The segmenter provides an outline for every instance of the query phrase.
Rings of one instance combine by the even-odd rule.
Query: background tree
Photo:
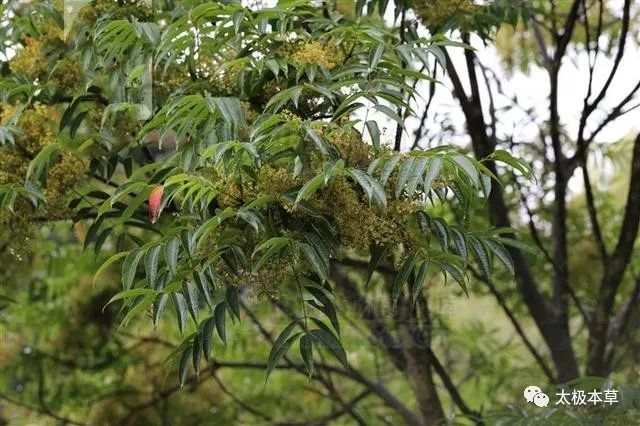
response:
[[[595,127],[586,124],[608,91],[609,78],[593,100],[589,89],[575,142],[566,134],[557,109],[561,59],[571,51],[613,56],[612,81],[619,67],[635,11],[625,2],[620,27],[602,24],[617,13],[605,3],[562,5],[497,3],[485,7],[468,2],[334,2],[280,1],[275,5],[188,1],[122,2],[92,1],[65,20],[60,2],[10,2],[4,6],[1,97],[0,198],[6,290],[3,297],[2,416],[15,423],[27,417],[76,424],[161,424],[256,423],[435,424],[449,421],[479,423],[539,417],[565,425],[583,417],[625,423],[637,418],[638,389],[622,386],[623,402],[616,406],[537,411],[503,409],[529,382],[559,384],[578,377],[582,345],[588,354],[585,386],[612,386],[608,373],[632,374],[638,289],[629,270],[638,224],[640,141],[633,142],[630,171],[620,170],[614,182],[631,179],[626,205],[610,195],[597,210],[587,165],[598,131],[629,110],[638,86]],[[548,71],[550,86],[549,119],[540,119],[540,145],[516,143],[514,135],[504,134],[494,97],[508,97],[496,75],[481,63],[472,45],[495,40],[508,65],[538,63]],[[424,129],[442,68],[464,115],[473,153],[427,141]],[[586,266],[570,256],[571,243],[591,248],[586,235],[595,235],[594,257],[603,261],[597,293],[571,279]],[[472,316],[497,303],[507,316],[474,322],[450,307],[473,307]],[[586,207],[573,198],[568,179],[578,169],[583,172]],[[555,200],[530,207],[533,193],[551,188]],[[514,328],[518,341],[499,335],[485,323]],[[598,213],[626,212],[603,227],[597,223]],[[609,51],[594,40],[617,35],[621,42]],[[513,58],[513,40],[521,40],[523,55]],[[607,157],[620,160],[622,156],[600,148]],[[540,54],[527,42],[533,38],[542,48]],[[527,337],[537,327],[543,340]],[[415,142],[408,136],[418,120]]]

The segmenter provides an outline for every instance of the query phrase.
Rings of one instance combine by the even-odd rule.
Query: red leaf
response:
[[[162,197],[164,190],[164,186],[158,186],[154,188],[149,197],[149,219],[152,224],[155,224],[158,220],[160,216],[161,212],[161,203]]]

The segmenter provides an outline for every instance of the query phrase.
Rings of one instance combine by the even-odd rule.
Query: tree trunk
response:
[[[631,259],[640,224],[640,134],[635,139],[632,158],[630,183],[625,212],[618,242],[612,254],[606,263],[605,269],[598,293],[598,297],[592,322],[590,326],[587,355],[587,375],[606,376],[609,372],[610,367],[605,361],[605,353],[608,342],[607,338],[609,329],[610,319],[613,310],[616,294],[624,276],[625,271]]]
[[[406,361],[405,374],[419,405],[420,412],[426,425],[437,425],[445,422],[444,412],[434,384],[432,368],[433,362],[430,348],[431,330],[420,330],[414,304],[407,298],[401,298],[398,302],[397,309],[395,313],[399,338]],[[428,312],[423,312],[426,317],[430,316]]]

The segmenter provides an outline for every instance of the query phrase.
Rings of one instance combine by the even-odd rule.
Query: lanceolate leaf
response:
[[[213,303],[213,297],[210,290],[209,285],[209,281],[204,273],[199,273],[195,271],[191,274],[197,287],[206,304],[211,308]]]
[[[165,261],[170,271],[175,274],[176,270],[179,251],[179,247],[180,243],[178,238],[174,237],[167,242],[164,247],[164,253]]]
[[[129,254],[129,252],[121,252],[112,256],[103,263],[97,271],[94,276],[93,282],[95,283],[99,275],[100,275],[111,265]]]
[[[411,174],[414,167],[415,160],[413,157],[409,157],[402,165],[398,173],[396,186],[395,191],[395,197],[398,199],[404,190],[406,184],[409,179]]]
[[[293,343],[302,333],[302,331],[290,337],[291,333],[297,324],[297,321],[293,321],[280,333],[273,345],[268,359],[266,377],[267,379],[279,361]]]
[[[188,377],[188,370],[189,364],[192,358],[192,347],[190,346],[185,349],[180,359],[179,368],[179,380],[181,388],[186,382]]]
[[[160,319],[161,319],[166,307],[166,305],[169,299],[169,294],[164,293],[157,296],[154,302],[153,307],[153,320],[154,328],[158,326]]]
[[[331,298],[327,297],[325,293],[326,289],[322,288],[320,285],[314,286],[305,285],[305,289],[315,297],[321,303],[317,304],[314,300],[309,301],[310,304],[315,307],[321,311],[328,317],[338,336],[340,335],[340,327],[336,310],[333,302]]]
[[[149,284],[152,288],[156,288],[156,280],[158,268],[158,259],[161,248],[160,246],[153,246],[146,251],[145,258],[145,270],[147,278]]]
[[[436,156],[429,160],[426,171],[423,184],[424,189],[426,194],[429,192],[436,178],[439,174],[441,170],[442,164],[442,157]]]
[[[371,138],[373,147],[377,150],[380,149],[380,131],[378,125],[376,121],[375,121],[370,120],[366,122],[366,126],[369,134]]]
[[[199,306],[198,291],[194,283],[190,281],[188,281],[182,284],[182,293],[184,297],[189,312],[193,319],[194,323],[198,323],[199,310]]]
[[[213,317],[209,317],[203,322],[202,329],[201,337],[203,352],[205,358],[207,362],[211,362],[211,351],[213,339],[213,333],[215,326],[215,321]]]
[[[464,275],[459,268],[452,264],[445,262],[441,262],[440,265],[441,269],[449,275],[453,277],[460,286],[468,297],[468,292],[466,282]]]
[[[438,239],[443,251],[447,251],[449,247],[449,237],[446,224],[442,219],[438,218],[432,220],[433,227],[435,228]]]
[[[392,290],[392,300],[394,305],[396,304],[401,293],[402,289],[414,267],[415,261],[418,253],[414,252],[407,257],[400,270],[394,279]]]
[[[507,251],[503,246],[499,244],[489,240],[488,239],[485,243],[492,253],[496,255],[501,262],[507,267],[512,274],[514,274],[515,270],[512,258]]]
[[[414,280],[412,288],[412,300],[414,304],[417,300],[417,298],[421,291],[427,278],[427,274],[430,263],[430,261],[428,260],[422,262]]]
[[[339,341],[331,332],[324,329],[314,329],[308,333],[317,341],[329,349],[332,354],[346,367],[348,367],[348,363],[345,350],[344,349]]]
[[[412,198],[420,182],[423,178],[423,174],[427,164],[427,158],[418,158],[415,162],[410,174],[406,189],[407,197]]]
[[[473,254],[481,269],[483,275],[486,279],[491,275],[491,261],[489,253],[486,246],[478,239],[472,235],[468,237]]]
[[[220,337],[222,341],[226,344],[226,301],[217,305],[214,311],[214,316],[216,328]]]
[[[240,320],[240,304],[238,290],[235,286],[229,285],[225,293],[225,298],[228,308],[229,306],[230,311],[236,318],[236,319]]]
[[[113,296],[105,306],[105,307],[116,301],[139,297],[140,296],[153,294],[157,293],[154,290],[145,288],[138,288],[134,289],[122,291]]]
[[[377,244],[373,244],[370,248],[371,258],[368,266],[367,277],[365,282],[365,286],[369,286],[368,285],[374,272],[383,258],[387,251],[388,247],[385,245]]]
[[[149,197],[149,219],[152,224],[156,223],[160,216],[161,212],[162,196],[164,192],[164,186],[156,186],[152,191]]]
[[[179,293],[173,293],[172,296],[173,301],[176,311],[176,315],[178,323],[180,334],[184,333],[185,328],[187,320],[187,309],[188,311],[187,305],[185,299],[183,295]]]
[[[200,337],[197,333],[194,337],[192,348],[192,361],[195,372],[198,378],[200,374],[200,364],[202,353],[202,343]]]
[[[450,228],[449,230],[452,237],[453,242],[459,254],[464,258],[468,258],[468,252],[466,239],[462,232],[454,228]]]
[[[369,201],[375,201],[380,207],[386,208],[387,204],[386,196],[383,189],[380,185],[376,180],[366,173],[360,170],[352,169],[348,172],[353,176],[364,191]]]
[[[387,181],[395,169],[401,158],[401,155],[394,155],[387,161],[382,169],[380,176],[380,182],[382,186],[386,185]]]
[[[465,156],[460,154],[457,154],[452,157],[452,159],[459,167],[463,172],[471,181],[474,185],[479,186],[479,175],[477,170],[473,163],[470,159]]]
[[[141,249],[135,249],[128,253],[124,261],[122,269],[122,284],[124,289],[126,290],[130,289],[136,274],[137,267],[140,260],[144,253]]]
[[[529,179],[533,179],[534,177],[532,170],[529,166],[514,157],[508,151],[502,150],[495,150],[489,158],[502,163],[506,164],[519,171],[525,178]]]
[[[314,369],[313,350],[313,337],[309,335],[305,335],[300,338],[299,344],[300,346],[300,353],[306,369],[310,378],[313,374]]]
[[[297,204],[303,200],[306,200],[322,186],[324,182],[324,174],[320,174],[315,177],[303,185],[303,186],[298,193],[297,198],[296,196],[295,204]]]
[[[304,243],[299,243],[298,245],[313,268],[323,282],[327,280],[328,276],[328,266],[329,262],[327,258],[323,258],[315,248],[308,244]]]

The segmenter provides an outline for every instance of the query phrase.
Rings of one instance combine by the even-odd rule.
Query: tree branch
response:
[[[578,376],[577,362],[571,344],[566,318],[558,317],[539,289],[527,260],[518,249],[508,248],[509,252],[514,262],[519,292],[522,296],[525,303],[551,352],[557,372],[562,372],[562,378],[569,380]],[[460,103],[466,119],[468,131],[476,158],[484,159],[493,152],[495,148],[488,139],[481,106],[479,98],[473,104],[465,92],[457,71],[451,61],[446,48],[443,48],[444,53],[447,60],[447,72],[453,84],[454,94]],[[488,205],[492,225],[498,227],[511,227],[511,221],[509,217],[509,209],[504,199],[502,191],[494,186],[489,195]],[[492,161],[485,161],[484,164],[494,175],[498,176],[496,164]],[[466,52],[468,68],[474,64],[471,57],[472,52]],[[515,239],[515,234],[507,236]]]
[[[636,138],[634,143],[631,166],[631,174],[627,202],[618,240],[614,250],[605,266],[603,277],[599,288],[597,302],[592,323],[590,327],[590,334],[588,344],[587,369],[588,374],[605,376],[609,371],[605,361],[605,353],[607,345],[607,334],[609,327],[611,314],[617,292],[632,255],[640,224],[640,171],[640,133]]]
[[[45,407],[44,408],[36,406],[33,406],[29,404],[12,398],[4,393],[0,393],[0,399],[4,400],[11,404],[24,408],[30,411],[39,413],[45,415],[62,423],[62,424],[66,424],[82,426],[86,425],[86,423],[82,423],[63,416],[57,414]]]
[[[507,306],[506,301],[502,295],[495,286],[491,280],[486,278],[477,271],[473,267],[469,266],[468,268],[479,282],[485,284],[500,306],[506,315],[523,342],[542,370],[551,383],[556,383],[557,381],[551,370],[547,365],[544,359],[537,350],[533,344],[526,335],[523,329],[512,310]]]
[[[624,54],[626,41],[629,29],[630,17],[630,12],[631,0],[625,0],[623,8],[623,14],[620,34],[617,51],[612,69],[605,83],[593,102],[585,104],[585,108],[583,112],[585,119],[596,109],[598,105],[604,98],[610,86],[614,79]],[[589,93],[591,90],[591,85],[589,88]]]
[[[581,0],[574,0],[564,25],[562,34],[560,34],[553,60],[555,68],[559,68],[561,60],[565,53],[572,36],[576,21],[577,21]]]
[[[638,311],[640,303],[640,277],[637,277],[635,283],[634,287],[628,300],[623,305],[614,317],[614,320],[610,326],[607,335],[607,340],[612,344],[606,357],[606,363],[609,369],[612,367],[613,359],[615,355],[619,340],[623,337],[626,329],[634,313]]]

